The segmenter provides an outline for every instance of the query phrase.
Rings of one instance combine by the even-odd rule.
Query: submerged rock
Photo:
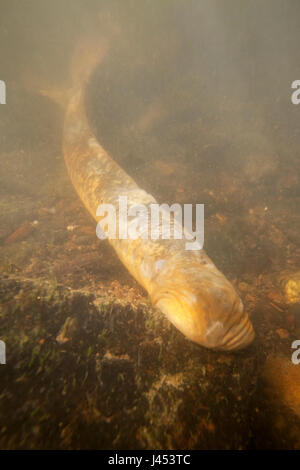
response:
[[[250,444],[252,433],[252,410],[257,378],[257,358],[254,348],[234,355],[209,351],[188,341],[145,301],[137,302],[68,289],[42,281],[28,281],[6,277],[2,282],[1,310],[2,338],[7,343],[7,361],[1,381],[0,413],[7,425],[0,435],[0,448],[62,448],[139,449],[154,448],[167,449],[184,448],[188,449],[247,448]],[[18,392],[22,381],[22,394]]]
[[[286,279],[285,288],[285,295],[287,303],[292,304],[299,303],[300,301],[300,272],[297,272],[287,280]]]
[[[300,366],[293,364],[291,357],[285,357],[281,355],[269,355],[265,363],[259,389],[263,398],[260,404],[261,414],[257,427],[259,436],[264,436],[264,448],[271,449],[300,449]]]

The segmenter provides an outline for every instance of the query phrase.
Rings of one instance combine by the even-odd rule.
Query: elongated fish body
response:
[[[243,304],[231,284],[217,268],[203,250],[185,250],[186,240],[182,239],[121,239],[108,239],[120,259],[132,275],[147,291],[153,304],[162,311],[173,324],[189,339],[206,347],[227,350],[239,349],[248,345],[254,339],[254,331],[247,315],[243,310]],[[96,214],[99,204],[111,204],[115,207],[118,221],[118,204],[120,196],[127,196],[128,205],[144,204],[147,208],[156,201],[152,196],[140,188],[132,178],[114,161],[97,140],[90,128],[85,109],[85,92],[87,80],[81,80],[74,86],[65,114],[63,142],[64,157],[72,183],[85,206],[96,221],[100,219]],[[96,64],[90,67],[90,73]]]

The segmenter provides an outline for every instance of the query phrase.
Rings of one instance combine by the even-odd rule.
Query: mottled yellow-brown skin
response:
[[[133,276],[147,291],[152,301],[187,338],[206,347],[227,350],[239,349],[248,345],[254,339],[254,331],[240,299],[231,284],[215,266],[203,250],[189,251],[185,249],[186,240],[139,239],[134,240],[126,239],[113,239],[109,240],[122,262]],[[74,85],[66,111],[64,126],[63,147],[65,160],[73,185],[84,204],[95,220],[100,221],[96,214],[99,204],[112,204],[118,209],[118,196],[126,196],[129,204],[143,204],[147,206],[156,202],[152,196],[139,188],[135,182],[108,154],[98,142],[90,129],[85,110],[84,97],[87,79],[96,63],[92,55],[82,55],[83,64],[86,58],[85,75]]]

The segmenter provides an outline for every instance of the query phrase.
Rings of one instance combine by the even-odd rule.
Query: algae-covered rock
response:
[[[121,300],[111,296],[72,290],[46,281],[21,279],[5,276],[1,282],[1,335],[7,346],[7,363],[1,370],[0,411],[3,423],[0,432],[0,448],[58,448],[62,449],[79,448],[132,448],[185,449],[246,448],[251,440],[252,401],[256,386],[256,355],[252,349],[235,355],[211,352],[188,341],[145,301],[130,302],[125,297]]]
[[[286,301],[290,304],[300,303],[300,272],[298,272],[293,275],[290,279],[286,280],[285,289],[285,291]]]

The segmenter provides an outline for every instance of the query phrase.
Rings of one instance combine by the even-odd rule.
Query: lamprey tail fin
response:
[[[53,88],[43,89],[39,90],[39,94],[47,97],[54,102],[64,109],[65,109],[70,100],[70,99],[72,95],[72,89],[68,87],[64,87],[59,88]]]
[[[72,85],[75,87],[81,86],[89,80],[91,74],[95,67],[101,63],[107,54],[110,42],[109,38],[105,38],[94,35],[90,35],[90,36],[79,41],[77,46],[75,49],[71,63],[71,73]]]
[[[63,108],[67,108],[66,107],[74,93],[74,90],[83,86],[89,79],[92,72],[102,61],[105,57],[108,51],[110,42],[109,38],[104,38],[97,35],[91,35],[79,40],[75,49],[71,62],[70,72],[71,78],[70,83],[63,86],[44,88],[39,90],[40,94],[49,98]]]

